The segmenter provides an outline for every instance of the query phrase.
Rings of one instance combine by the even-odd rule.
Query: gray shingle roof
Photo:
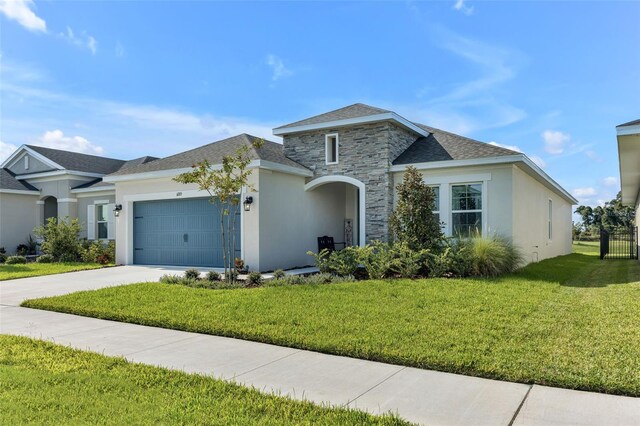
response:
[[[113,173],[122,167],[127,161],[103,157],[73,152],[54,149],[31,145],[26,145],[31,149],[44,156],[63,167],[64,169],[69,170],[94,173],[105,174]]]
[[[429,137],[420,137],[392,162],[395,164],[409,164],[438,161],[457,160],[504,156],[517,155],[521,153],[468,138],[438,129],[417,123],[413,123],[430,133]]]
[[[627,126],[640,125],[640,119],[639,119],[637,120],[636,120],[621,124],[615,127],[623,127]]]
[[[7,169],[3,168],[0,171],[0,189],[17,190],[21,190],[38,191],[38,189],[24,181],[17,180],[12,172]]]
[[[220,164],[225,156],[234,155],[241,146],[249,146],[250,148],[248,155],[253,160],[257,160],[261,159],[305,170],[309,170],[303,166],[286,157],[283,152],[283,146],[277,143],[265,140],[263,146],[256,150],[251,143],[260,138],[246,134],[241,134],[197,148],[135,166],[129,167],[125,167],[111,174],[113,176],[124,175],[166,170],[189,168],[198,163],[206,159],[212,164]]]
[[[284,125],[273,130],[283,129],[287,128],[328,122],[334,121],[368,116],[391,112],[391,111],[375,107],[360,103],[357,103],[352,105],[295,122]]]

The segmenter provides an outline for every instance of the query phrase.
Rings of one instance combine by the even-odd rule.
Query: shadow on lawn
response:
[[[557,283],[563,286],[572,287],[604,287],[609,285],[626,284],[640,281],[640,262],[633,260],[616,259],[608,260],[600,260],[598,256],[579,253],[574,253],[569,255],[554,258],[531,264],[510,276],[514,278],[522,278],[534,281],[543,281],[549,283]]]

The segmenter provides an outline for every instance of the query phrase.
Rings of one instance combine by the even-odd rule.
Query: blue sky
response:
[[[0,160],[21,144],[36,144],[127,159],[145,155],[164,156],[243,132],[278,140],[270,134],[273,127],[357,102],[392,109],[408,119],[482,140],[522,150],[584,203],[593,205],[612,198],[619,189],[615,125],[640,117],[640,2],[521,2],[456,0],[432,2],[180,2],[156,1],[121,2],[0,0],[0,99],[1,103]]]

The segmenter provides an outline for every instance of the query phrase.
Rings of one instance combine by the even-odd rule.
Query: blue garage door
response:
[[[134,203],[134,264],[190,266],[223,267],[222,235],[220,229],[220,209],[215,205],[210,203],[208,199],[182,199],[138,202]],[[240,251],[240,221],[238,217],[236,240],[237,258]]]

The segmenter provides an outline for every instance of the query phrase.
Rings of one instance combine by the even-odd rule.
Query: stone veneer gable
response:
[[[367,242],[377,239],[388,241],[388,219],[393,210],[393,180],[389,169],[393,161],[416,140],[418,136],[390,122],[380,122],[338,128],[317,130],[283,136],[284,152],[286,156],[312,170],[315,178],[333,175],[340,175],[354,178],[364,183],[366,194],[366,203],[365,222]],[[327,165],[325,159],[325,134],[337,133],[339,137],[339,163]]]

